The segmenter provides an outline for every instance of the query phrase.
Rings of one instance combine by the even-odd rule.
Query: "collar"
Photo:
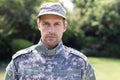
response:
[[[63,57],[67,58],[68,53],[65,52],[65,48],[62,41],[59,42],[57,46],[53,49],[49,49],[40,41],[36,47],[34,48],[38,51],[37,52],[46,56],[50,56],[59,55],[65,56]]]

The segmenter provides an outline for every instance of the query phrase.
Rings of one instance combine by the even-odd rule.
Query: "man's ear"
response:
[[[38,17],[37,21],[37,25],[39,30],[40,30],[40,19]]]
[[[66,31],[67,27],[67,21],[65,21],[64,26],[64,33]]]

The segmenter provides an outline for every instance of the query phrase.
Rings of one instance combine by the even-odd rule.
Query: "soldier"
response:
[[[66,14],[65,10],[61,5],[60,3],[56,3],[52,2],[54,3],[45,3],[41,5],[37,20],[38,28],[39,29],[41,33],[41,37],[39,43],[30,47],[19,51],[15,54],[13,56],[11,61],[8,65],[6,69],[6,71],[5,80],[96,80],[95,78],[94,71],[91,65],[88,63],[87,58],[87,57],[78,51],[69,47],[64,46],[62,40],[63,33],[65,32],[67,27],[66,20]]]

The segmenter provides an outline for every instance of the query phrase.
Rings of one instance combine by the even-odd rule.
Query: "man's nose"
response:
[[[49,29],[49,33],[54,33],[55,31],[55,30],[54,26],[50,26]]]

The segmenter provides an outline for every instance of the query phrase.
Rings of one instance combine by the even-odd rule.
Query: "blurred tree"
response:
[[[23,44],[25,45],[20,48],[24,48],[28,46],[29,43],[30,45],[32,41],[32,43],[37,43],[39,39],[40,35],[38,30],[36,28],[36,20],[39,7],[40,6],[42,2],[51,1],[56,1],[54,0],[34,0],[36,1],[32,0],[0,0],[0,60],[7,59],[11,58],[11,54],[12,55],[14,51],[12,50],[14,50],[12,46],[16,45],[20,46],[17,44],[19,43],[20,44],[26,43],[27,44]],[[11,42],[15,42],[14,41],[19,42],[17,43],[12,44]]]
[[[81,44],[82,45],[77,46],[79,47],[79,50],[83,51],[86,55],[99,56],[107,56],[116,57],[120,57],[120,51],[119,53],[120,45],[120,26],[119,28],[120,24],[119,22],[120,18],[120,1],[118,0],[104,0],[106,1],[100,0],[72,0],[75,6],[74,11],[74,13],[68,17],[68,18],[70,25],[72,25],[72,34],[77,35],[72,39],[75,40],[74,46],[75,45]],[[77,41],[76,39],[77,37]],[[82,42],[82,44],[80,43]]]

